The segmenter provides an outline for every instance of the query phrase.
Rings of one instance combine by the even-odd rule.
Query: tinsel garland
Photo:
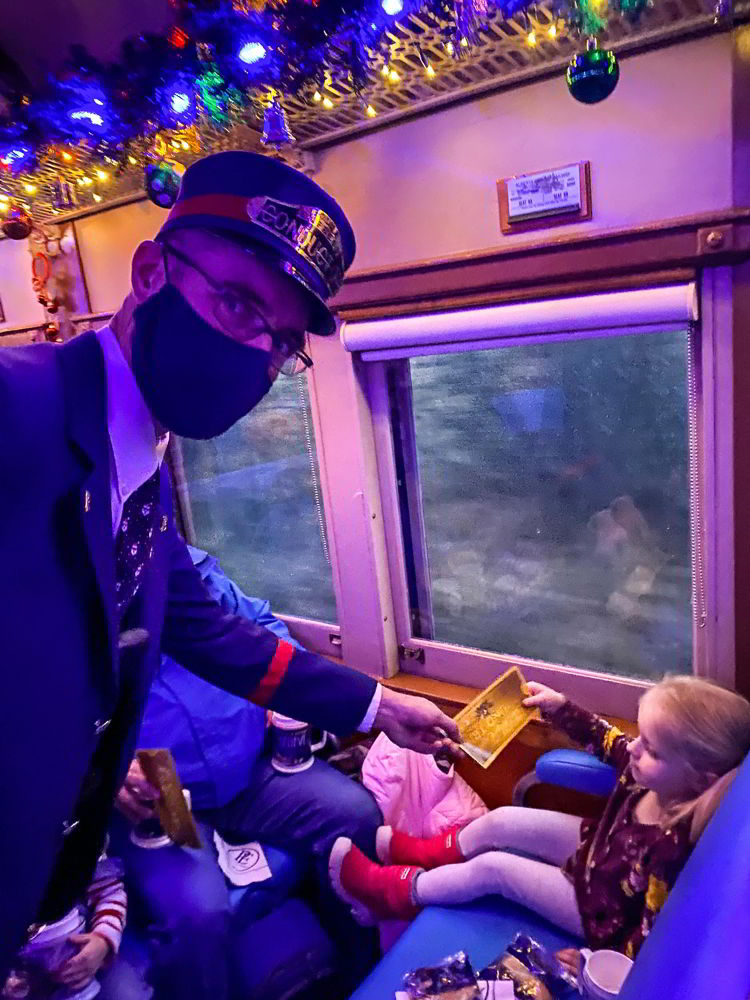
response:
[[[496,22],[533,7],[532,0],[170,0],[174,19],[163,35],[138,36],[123,43],[119,62],[104,66],[80,47],[73,47],[66,62],[38,93],[29,93],[13,62],[0,60],[0,229],[13,213],[33,212],[34,193],[47,202],[47,212],[69,211],[86,198],[99,203],[105,194],[96,187],[133,169],[146,171],[145,190],[162,206],[175,185],[168,182],[181,165],[172,156],[189,160],[201,154],[201,135],[221,136],[252,119],[264,118],[262,143],[275,150],[294,141],[282,104],[285,95],[333,107],[325,88],[340,83],[360,96],[364,115],[377,115],[366,94],[376,73],[398,76],[387,64],[396,23],[416,14],[427,15],[438,25],[444,49],[455,61],[467,57]],[[654,0],[554,0],[555,29],[565,26],[583,39],[597,36],[616,15],[635,21]],[[605,64],[584,52],[567,83],[576,100],[590,100],[589,93],[604,94],[608,87],[593,88],[591,79]],[[428,56],[417,45],[417,53],[428,76],[435,75]]]
[[[117,147],[160,128],[187,127],[199,113],[209,114],[218,126],[227,122],[232,106],[246,106],[256,91],[271,88],[283,94],[297,94],[311,86],[319,86],[327,72],[332,79],[348,77],[356,91],[363,89],[385,43],[384,34],[396,21],[420,10],[430,12],[447,24],[446,43],[451,42],[456,59],[461,57],[485,29],[488,16],[500,9],[507,16],[528,5],[528,0],[172,0],[175,21],[164,37],[146,36],[126,42],[118,64],[103,66],[77,47],[55,78],[38,94],[23,93],[17,79],[0,75],[0,168],[29,171],[39,150],[52,143],[86,141]],[[594,35],[606,25],[607,0],[567,0],[561,16],[584,35]],[[610,0],[610,12],[620,11],[632,19],[643,9],[647,0]]]

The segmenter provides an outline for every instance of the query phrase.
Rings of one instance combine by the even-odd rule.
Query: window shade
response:
[[[695,283],[567,298],[507,304],[466,310],[396,318],[343,323],[339,334],[346,350],[360,352],[365,361],[454,349],[481,348],[484,342],[498,339],[557,334],[584,334],[589,331],[682,324],[694,322],[699,317]]]

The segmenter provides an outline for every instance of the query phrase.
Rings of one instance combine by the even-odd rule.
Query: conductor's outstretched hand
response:
[[[459,729],[455,722],[427,699],[400,693],[384,686],[382,696],[374,725],[383,731],[397,745],[423,753],[435,754],[440,753],[458,756]]]

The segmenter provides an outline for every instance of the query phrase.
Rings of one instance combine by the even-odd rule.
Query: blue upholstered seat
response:
[[[311,984],[331,976],[335,966],[333,946],[309,907],[299,899],[291,898],[299,888],[306,871],[305,862],[299,857],[272,846],[262,845],[272,874],[269,880],[229,889],[230,907],[234,917],[232,945],[235,982],[242,984],[242,992],[246,1000],[275,1000],[280,996],[294,996]],[[129,921],[122,944],[122,955],[145,975],[149,965],[149,952],[145,930]]]
[[[477,971],[500,954],[518,931],[522,929],[553,950],[581,943],[524,908],[495,897],[487,898],[457,907],[427,907],[413,922],[354,994],[350,1000],[393,1000],[394,991],[400,988],[404,973],[418,967],[436,963],[446,956],[460,950],[466,951],[473,966]]]
[[[750,850],[750,756],[687,863],[639,955],[634,968],[620,995],[621,1000],[749,1000],[750,993]],[[391,1000],[406,971],[434,962],[460,949],[466,950],[476,970],[503,951],[517,931],[525,931],[552,949],[580,944],[533,913],[495,896],[459,907],[428,907],[419,915],[350,1000]],[[589,767],[581,751],[554,751],[543,756],[537,766],[537,778],[581,791],[593,791],[592,781],[605,793],[612,787],[613,771],[606,775],[598,761]],[[565,771],[565,755],[570,755],[571,770]]]
[[[241,927],[263,917],[294,893],[299,886],[306,871],[305,863],[301,858],[276,847],[262,845],[265,856],[273,876],[266,881],[253,883],[246,887],[234,887],[229,890],[229,898],[235,925]]]
[[[620,995],[620,1000],[744,1000],[750,997],[750,809],[750,759],[748,755],[727,795],[697,844],[640,953],[634,968]]]

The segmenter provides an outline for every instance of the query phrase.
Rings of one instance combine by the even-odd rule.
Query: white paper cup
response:
[[[588,949],[580,949],[584,961],[580,978],[580,993],[588,1000],[610,1000],[617,997],[633,965],[633,961],[623,954],[612,950],[600,950],[593,952]]]
[[[74,908],[58,922],[45,925],[36,932],[22,949],[21,956],[24,965],[31,977],[38,976],[44,977],[56,973],[66,960],[77,954],[79,949],[68,940],[71,935],[85,932],[86,922],[84,915],[78,908]],[[100,991],[100,985],[96,979],[77,992],[61,986],[51,994],[53,1000],[92,1000]]]
[[[172,845],[172,841],[161,826],[157,817],[137,823],[130,832],[130,839],[135,845],[145,849],[156,849]],[[189,789],[183,788],[183,794],[188,810],[191,810],[191,795]]]

